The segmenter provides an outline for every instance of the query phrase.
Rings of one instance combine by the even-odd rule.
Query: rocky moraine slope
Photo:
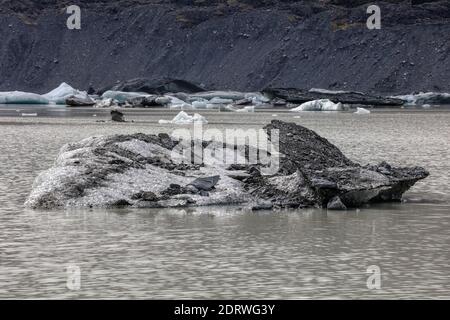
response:
[[[116,82],[139,77],[158,79],[169,77],[184,79],[198,83],[210,88],[230,89],[246,91],[274,87],[322,88],[338,90],[355,90],[385,94],[398,94],[416,91],[450,91],[450,1],[411,0],[378,2],[382,15],[382,30],[367,30],[367,6],[374,1],[361,0],[285,1],[275,0],[218,0],[210,1],[178,0],[64,1],[48,0],[40,1],[30,0],[24,1],[0,0],[0,91],[16,90],[45,92],[64,81],[82,90],[91,85],[97,88]],[[76,2],[82,9],[82,30],[67,30],[65,7]]]
[[[45,92],[64,82],[84,90],[90,85],[97,88],[116,82],[139,77],[158,79],[169,77],[183,79],[201,84],[209,88],[231,89],[244,91],[259,90],[268,87],[324,88],[338,90],[354,90],[384,94],[399,94],[417,91],[450,91],[450,0],[413,0],[376,2],[382,9],[382,30],[367,30],[367,6],[375,1],[359,0],[285,1],[277,0],[170,0],[69,1],[43,0],[0,0],[0,91],[18,90],[38,92]],[[81,30],[68,30],[66,23],[68,16],[64,9],[71,4],[78,4],[82,10]]]

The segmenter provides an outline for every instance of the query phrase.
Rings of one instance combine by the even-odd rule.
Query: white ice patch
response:
[[[239,112],[250,113],[255,112],[255,106],[247,106],[241,109],[236,110],[234,111]]]
[[[186,206],[186,197],[195,201],[196,206],[200,206],[239,203],[245,202],[249,199],[244,191],[241,182],[227,176],[224,167],[215,165],[214,161],[208,162],[198,170],[186,170],[184,175],[179,175],[160,167],[148,164],[143,168],[136,168],[132,167],[122,172],[111,171],[98,185],[92,185],[91,177],[86,173],[86,169],[93,170],[93,175],[110,165],[109,161],[116,159],[120,156],[112,152],[106,153],[99,158],[95,150],[110,142],[104,137],[92,137],[76,143],[69,144],[62,148],[54,167],[40,174],[34,183],[32,192],[26,202],[27,207],[86,207],[90,206],[101,207],[109,206],[119,201],[127,201],[134,203],[133,195],[142,191],[154,193],[158,196],[172,184],[186,186],[197,178],[218,175],[222,177],[208,197],[197,194],[186,194],[176,195],[167,200],[160,200],[158,204],[169,207]],[[170,161],[171,150],[136,139],[123,142],[116,142],[117,149],[127,150],[144,157],[158,157],[163,161]],[[105,161],[105,166],[100,166],[98,161]],[[131,162],[129,158],[121,158],[125,161]],[[84,183],[90,187],[83,187]],[[84,190],[79,190],[80,186]]]
[[[70,97],[74,97],[83,100],[90,100],[89,96],[86,92],[75,89],[66,83],[62,83],[56,88],[46,94],[41,95],[33,93],[17,91],[9,92],[0,92],[0,104],[45,104],[66,105],[66,100]]]
[[[113,100],[115,99],[107,98],[109,99],[104,99],[100,101],[99,101],[93,106],[96,108],[108,108],[113,107],[117,105],[117,101]]]
[[[25,203],[25,206],[32,207],[36,206],[44,197],[50,198],[55,206],[66,206],[66,198],[62,193],[58,192],[60,189],[64,189],[67,185],[80,183],[83,178],[82,168],[73,166],[64,166],[62,167],[54,167],[40,174],[34,182],[32,191]]]
[[[50,101],[50,104],[63,105],[65,105],[68,98],[72,96],[82,99],[89,99],[87,92],[75,89],[66,83],[62,82],[59,86],[48,93],[41,96],[43,97],[49,101]]]
[[[250,93],[246,93],[244,98],[252,100],[252,103],[256,105],[260,105],[262,104],[269,103],[270,101],[270,99],[265,96],[261,93],[257,92],[254,92]]]
[[[299,106],[299,107],[291,109],[291,111],[295,112],[310,111],[342,111],[343,107],[342,103],[333,103],[331,100],[327,99],[322,99],[320,100],[315,100],[304,103]]]
[[[357,111],[353,113],[362,115],[366,114],[370,114],[372,112],[364,108],[357,107]]]
[[[297,192],[300,191],[301,187],[305,185],[304,183],[304,179],[300,173],[298,172],[297,172],[289,176],[289,179],[285,179],[287,178],[282,176],[277,177],[273,177],[268,179],[268,182],[277,189],[284,192],[291,193]]]
[[[171,120],[159,120],[160,125],[161,124],[187,124],[200,123],[207,124],[208,122],[205,117],[201,116],[201,115],[196,113],[192,116],[188,115],[186,112],[182,111],[180,113]]]
[[[162,158],[166,158],[168,163],[170,156],[167,149],[155,144],[145,142],[140,140],[135,139],[133,140],[117,143],[115,144],[121,148],[144,157],[152,157],[158,156],[162,161]]]

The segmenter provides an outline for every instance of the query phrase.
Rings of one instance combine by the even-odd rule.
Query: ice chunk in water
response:
[[[201,115],[196,113],[192,116],[188,115],[185,111],[181,111],[178,115],[174,117],[174,119],[170,121],[168,120],[160,120],[159,123],[162,124],[185,124],[200,123],[207,124],[208,122],[205,117],[201,116]]]
[[[302,104],[298,107],[290,110],[296,112],[307,111],[339,111],[343,110],[343,106],[342,103],[333,103],[331,100],[327,99],[321,99],[319,100],[315,100],[307,102]]]
[[[113,91],[109,90],[109,91],[104,92],[102,96],[102,99],[112,99],[118,101],[119,103],[123,103],[131,99],[136,98],[150,96],[147,94],[143,93],[131,92]]]
[[[195,109],[206,109],[207,107],[207,103],[204,101],[196,101],[192,102],[192,107]]]
[[[226,99],[218,97],[216,97],[212,98],[209,102],[211,104],[229,104],[233,103],[233,100],[231,99]]]
[[[236,110],[236,112],[255,112],[255,106],[247,106],[241,109]]]
[[[422,105],[426,104],[431,105],[441,105],[450,104],[450,93],[445,93],[429,92],[425,93],[421,92],[417,94],[404,95],[400,96],[395,96],[392,98],[397,98],[405,101],[407,105]]]
[[[253,104],[258,105],[259,105],[271,102],[269,101],[271,100],[261,93],[257,92],[253,93],[246,93],[245,96],[246,99],[251,99]]]
[[[116,101],[110,98],[108,99],[104,99],[100,101],[99,101],[93,106],[96,108],[108,108],[116,106]]]
[[[358,114],[368,114],[372,113],[368,110],[364,108],[357,107],[357,111],[353,113]]]
[[[49,104],[49,100],[42,96],[37,94],[17,91],[12,91],[14,92],[0,92],[0,104]]]
[[[87,92],[75,89],[66,83],[64,82],[59,85],[59,86],[48,93],[41,96],[48,100],[51,104],[64,105],[66,104],[66,99],[72,96],[82,99],[88,99],[89,97],[87,93]]]

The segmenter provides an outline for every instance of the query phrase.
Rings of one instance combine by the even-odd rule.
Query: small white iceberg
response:
[[[315,100],[304,103],[299,106],[295,108],[294,108],[290,110],[294,112],[311,111],[342,111],[343,107],[342,103],[333,103],[331,100],[327,99],[321,99],[319,100]]]
[[[207,124],[208,122],[205,117],[201,115],[196,113],[192,116],[188,115],[186,112],[182,111],[180,113],[171,120],[159,120],[159,124],[189,124],[198,123]]]
[[[356,114],[361,114],[359,115],[369,114],[372,112],[364,108],[357,107],[357,111],[353,113]]]
[[[50,104],[62,105],[66,105],[66,100],[71,97],[78,98],[76,99],[86,100],[90,99],[88,94],[84,91],[80,91],[63,82],[56,88],[46,94],[42,95],[42,97],[48,100]]]
[[[255,106],[247,106],[241,109],[237,109],[236,112],[244,112],[248,113],[252,112],[251,113],[255,112]]]

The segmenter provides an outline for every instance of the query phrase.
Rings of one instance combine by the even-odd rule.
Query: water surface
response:
[[[127,110],[126,117],[135,123],[115,124],[101,121],[108,119],[107,111],[89,108],[70,109],[44,106],[32,109],[2,106],[0,110],[0,205],[0,298],[140,298],[145,299],[170,298],[251,298],[255,299],[278,298],[294,299],[323,298],[450,298],[450,272],[448,247],[450,243],[450,176],[450,151],[448,144],[450,133],[450,112],[437,110],[381,110],[364,117],[348,113],[303,113],[299,115],[277,110],[269,110],[256,114],[202,112],[209,121],[209,128],[259,128],[272,119],[291,120],[316,131],[337,145],[349,157],[362,163],[373,163],[386,160],[395,165],[422,165],[431,172],[431,177],[417,184],[405,197],[406,203],[378,205],[345,212],[329,212],[315,209],[252,213],[233,207],[213,207],[194,209],[55,210],[51,211],[35,211],[23,208],[23,204],[38,173],[50,167],[63,144],[94,135],[141,132],[148,133],[171,132],[175,127],[157,125],[158,119],[170,119],[177,113],[164,110]],[[368,290],[366,269],[372,265],[380,266],[382,274],[381,290]],[[81,268],[81,290],[68,290],[66,268],[72,264]],[[22,117],[22,109],[26,113],[38,112],[37,117]]]

